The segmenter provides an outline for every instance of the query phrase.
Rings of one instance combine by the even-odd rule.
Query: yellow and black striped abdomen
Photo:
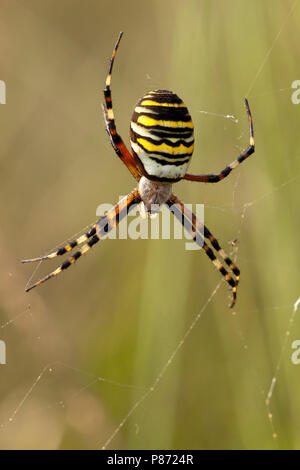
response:
[[[156,181],[169,182],[174,182],[180,180],[186,173],[194,149],[193,123],[187,108],[180,98],[175,94],[166,90],[149,91],[137,104],[134,110],[130,126],[130,137],[133,154],[139,165],[141,164],[148,178]]]

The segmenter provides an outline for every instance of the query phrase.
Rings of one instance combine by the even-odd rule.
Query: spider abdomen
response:
[[[168,182],[174,182],[183,178],[187,170],[194,149],[193,123],[187,108],[180,98],[171,91],[163,90],[149,91],[136,105],[131,121],[130,128],[130,137],[133,154],[139,165],[142,165],[144,171],[148,178],[155,181]]]

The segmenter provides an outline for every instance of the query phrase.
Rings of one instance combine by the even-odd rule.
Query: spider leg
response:
[[[58,256],[64,255],[66,253],[70,251],[75,247],[85,242],[90,238],[96,234],[97,228],[97,224],[95,224],[89,229],[90,230],[76,239],[68,243],[64,246],[59,248],[58,250],[47,255],[42,256],[40,257],[29,259],[21,260],[21,263],[37,262],[48,259],[52,259]]]
[[[216,183],[222,180],[230,174],[233,169],[234,169],[251,155],[254,153],[255,149],[253,124],[252,117],[249,105],[247,100],[245,97],[245,104],[249,122],[250,142],[250,146],[236,159],[223,170],[218,174],[198,175],[186,174],[183,179],[191,181],[195,181],[209,183]]]
[[[63,263],[58,268],[35,283],[27,288],[26,287],[26,292],[42,284],[51,278],[56,276],[69,267],[88,251],[109,232],[118,225],[121,220],[125,217],[135,204],[138,204],[141,200],[137,189],[134,190],[117,203],[114,207],[107,211],[106,215],[100,218],[99,220],[88,233],[93,232],[93,235],[90,234],[89,241]],[[44,257],[31,260],[25,260],[25,262],[38,260]],[[56,256],[55,252],[52,257]]]
[[[108,73],[105,84],[104,93],[105,104],[106,105],[102,104],[102,108],[107,132],[110,138],[112,146],[119,157],[127,167],[135,179],[136,179],[138,182],[141,176],[136,163],[133,157],[125,145],[121,137],[117,132],[115,122],[113,109],[112,105],[111,90],[111,78],[114,61],[120,41],[122,37],[123,33],[121,32],[115,45],[111,59]]]
[[[192,236],[195,243],[202,248],[218,270],[223,276],[232,289],[233,297],[230,307],[231,308],[235,305],[237,296],[237,288],[239,280],[240,271],[220,246],[217,240],[206,227],[197,218],[173,193],[172,195],[166,204],[175,217],[182,223],[184,227]],[[203,238],[207,238],[217,253],[225,262],[229,267],[235,276],[235,278],[231,275],[216,256],[211,248],[207,244]]]
[[[187,216],[192,222],[195,227],[203,233],[204,237],[209,240],[211,244],[218,254],[224,261],[229,267],[236,277],[236,283],[238,284],[239,280],[240,272],[239,268],[235,265],[225,252],[221,247],[218,241],[212,234],[206,226],[192,213],[176,196],[172,195],[170,199],[176,204],[177,203],[181,204],[184,209],[184,211]]]

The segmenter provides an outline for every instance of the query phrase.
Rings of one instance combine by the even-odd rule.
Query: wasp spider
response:
[[[85,234],[49,255],[23,261],[24,263],[54,258],[63,255],[79,245],[85,243],[82,247],[65,261],[57,269],[26,289],[28,291],[62,272],[74,263],[109,232],[118,225],[134,205],[143,203],[147,212],[151,212],[151,204],[166,205],[180,221],[193,237],[194,241],[203,248],[206,254],[220,272],[231,287],[233,295],[231,307],[235,304],[240,271],[220,246],[218,242],[205,225],[200,222],[193,213],[187,210],[184,205],[172,192],[172,184],[182,179],[207,183],[216,183],[224,179],[234,169],[254,152],[254,138],[252,118],[247,99],[245,101],[250,130],[250,145],[242,154],[218,174],[208,174],[192,175],[187,172],[194,148],[193,123],[187,107],[177,95],[170,91],[164,90],[150,91],[141,98],[135,107],[130,125],[130,139],[132,154],[126,147],[116,128],[111,96],[111,76],[115,57],[122,36],[121,32],[111,58],[104,91],[105,104],[102,105],[106,127],[112,145],[119,158],[121,159],[138,183],[137,187],[111,209]]]

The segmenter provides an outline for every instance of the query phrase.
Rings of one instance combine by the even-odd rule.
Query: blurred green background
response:
[[[300,323],[297,313],[289,337],[286,333],[296,299],[300,296],[299,273],[299,189],[300,173],[299,128],[300,106],[291,102],[291,83],[299,77],[300,52],[299,45],[300,5],[291,1],[272,0],[191,0],[187,1],[87,0],[0,0],[0,79],[7,83],[7,103],[0,106],[1,137],[0,160],[1,225],[0,234],[0,339],[7,343],[7,364],[0,366],[0,448],[88,449],[102,447],[144,392],[140,387],[150,387],[197,314],[203,309],[202,316],[156,387],[127,420],[108,447],[123,449],[233,449],[300,448],[300,367],[291,363],[292,341],[300,338]],[[202,309],[221,278],[204,253],[185,250],[183,240],[105,240],[67,272],[27,295],[23,291],[36,266],[21,265],[19,259],[44,254],[94,221],[97,206],[102,202],[113,203],[132,189],[135,183],[112,149],[104,128],[100,104],[109,59],[120,29],[125,31],[113,73],[112,92],[118,129],[126,142],[134,103],[148,90],[162,88],[176,92],[186,102],[195,124],[195,150],[190,170],[195,173],[218,172],[248,145],[248,126],[243,100],[247,92],[253,114],[257,153],[217,186],[180,181],[173,191],[187,203],[205,203],[205,222],[227,252],[232,252],[231,240],[239,239],[233,254],[242,273],[235,311],[228,310],[230,293],[224,281],[208,305]],[[281,362],[269,411],[264,402],[280,356]],[[58,260],[42,264],[34,275],[35,280],[56,267]],[[272,410],[274,430],[267,415]],[[233,114],[238,122],[224,116]]]

